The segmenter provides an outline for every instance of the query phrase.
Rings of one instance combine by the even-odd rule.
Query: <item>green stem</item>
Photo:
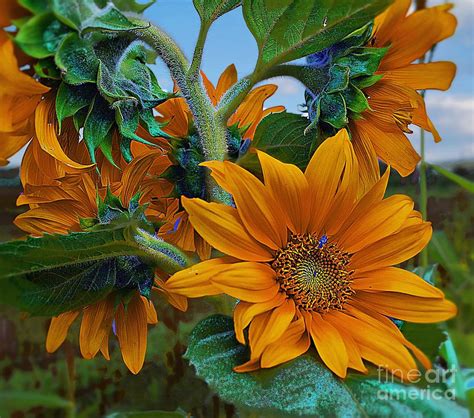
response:
[[[423,220],[427,220],[427,198],[428,200],[427,184],[426,169],[427,167],[425,157],[425,130],[421,128],[420,133],[420,151],[421,155],[420,168],[420,192],[419,201],[420,211],[422,215]],[[422,267],[427,267],[429,262],[428,261],[428,252],[426,247],[420,254],[420,263]]]
[[[221,118],[217,117],[216,112],[199,78],[189,79],[187,75],[191,74],[189,63],[180,49],[174,41],[158,27],[150,24],[147,29],[136,31],[137,36],[156,50],[168,67],[172,76],[175,80],[193,115],[195,124],[202,143],[205,159],[223,161],[227,153],[227,127]],[[229,199],[227,195],[208,174],[207,185],[210,200],[225,202]],[[198,67],[202,50],[195,55],[194,65]],[[199,42],[204,42],[206,33],[204,28]],[[145,26],[145,22],[138,21]],[[201,49],[198,44],[197,50]]]
[[[76,418],[76,403],[75,399],[76,383],[76,371],[74,353],[71,345],[68,341],[65,346],[66,356],[67,380],[67,397],[71,404],[71,407],[66,410],[67,418]]]
[[[208,32],[210,28],[210,24],[208,22],[207,24],[202,21],[201,20],[201,24],[197,42],[195,48],[192,62],[190,68],[188,72],[188,81],[195,81],[198,79],[200,67],[201,67],[202,58],[204,50],[204,46],[207,38]]]

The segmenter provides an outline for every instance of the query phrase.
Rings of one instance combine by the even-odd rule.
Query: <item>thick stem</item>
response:
[[[425,133],[424,129],[420,129],[420,152],[421,156],[420,167],[420,192],[419,201],[420,211],[422,215],[423,220],[427,220],[427,201],[428,197],[427,188],[427,176],[426,169],[427,167],[425,157]],[[420,254],[420,263],[422,267],[428,267],[428,252],[426,247]]]
[[[180,49],[174,41],[160,29],[151,24],[146,30],[136,30],[137,36],[155,49],[168,67],[172,76],[175,80],[193,115],[195,124],[202,143],[205,159],[223,161],[227,152],[227,132],[226,125],[221,118],[216,115],[216,111],[206,93],[203,85],[198,76],[194,80],[187,77],[190,70],[189,63]],[[208,185],[209,199],[217,201],[228,201],[226,193],[208,176]],[[195,66],[200,61],[200,51],[195,58]],[[201,35],[201,43],[205,40],[205,30]]]

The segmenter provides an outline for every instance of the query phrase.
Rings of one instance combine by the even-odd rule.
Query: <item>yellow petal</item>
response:
[[[453,318],[457,313],[457,308],[453,303],[445,299],[435,298],[419,297],[406,294],[391,292],[385,292],[371,293],[363,291],[357,291],[357,300],[372,309],[384,315],[411,322],[420,323],[430,323],[443,321]]]
[[[269,250],[255,240],[247,231],[243,225],[237,210],[222,204],[213,203],[209,203],[199,199],[189,199],[182,196],[182,203],[189,215],[189,219],[196,230],[211,246],[226,254],[243,260],[252,261],[271,261],[273,257]]]
[[[336,328],[317,312],[312,312],[312,325],[310,331],[312,339],[321,358],[328,368],[341,378],[346,378],[348,363],[349,360],[345,344],[340,334]]]
[[[71,325],[80,313],[77,311],[71,311],[63,313],[56,317],[53,317],[50,324],[46,340],[46,349],[48,353],[53,353],[62,345],[65,340],[67,336],[68,331]]]
[[[400,195],[394,195],[383,200],[375,205],[353,223],[338,240],[338,244],[346,251],[350,253],[354,253],[371,244],[397,231],[404,223],[410,214],[414,206],[414,202],[408,196]]]
[[[193,298],[198,297],[214,295],[222,293],[222,290],[211,283],[210,279],[221,271],[227,269],[232,261],[231,259],[223,257],[204,261],[181,271],[177,272],[161,285],[165,291],[171,294],[175,294]]]
[[[153,304],[153,302],[145,297],[141,296],[141,299],[145,307],[147,314],[147,323],[153,325],[158,323],[158,319],[156,310]]]
[[[270,368],[291,360],[305,353],[309,349],[310,343],[310,339],[308,333],[306,330],[304,319],[301,317],[291,323],[287,329],[278,340],[268,346],[263,352],[261,358],[261,368]]]
[[[295,233],[302,234],[306,232],[309,219],[309,206],[307,197],[309,190],[308,182],[300,169],[294,165],[283,163],[267,154],[258,150],[258,155],[263,171],[265,185],[270,191],[274,199],[280,203],[286,215],[287,226]]]
[[[145,358],[147,342],[147,314],[146,309],[140,297],[137,293],[130,301],[125,309],[122,303],[118,306],[115,318],[117,335],[123,359],[127,367],[133,374],[137,374],[141,370]]]
[[[80,335],[79,339],[80,343],[80,348],[82,356],[87,359],[92,359],[97,353],[102,345],[105,336],[109,334],[112,328],[112,323],[114,315],[114,302],[113,298],[109,297],[103,300],[93,304],[85,308],[84,311],[80,331]]]
[[[344,170],[346,153],[344,148],[351,147],[348,135],[346,130],[341,130],[333,137],[329,138],[322,143],[318,148],[311,159],[305,172],[306,177],[310,188],[310,195],[311,215],[309,227],[309,232],[320,234],[329,210],[333,203]]]
[[[239,301],[234,310],[234,327],[237,340],[241,343],[245,345],[244,330],[250,323],[254,317],[264,312],[271,310],[276,307],[281,305],[286,300],[286,295],[282,292],[278,292],[275,297],[265,302],[257,303],[251,303]]]
[[[379,269],[362,273],[360,277],[355,277],[351,287],[355,290],[361,290],[369,292],[393,292],[402,293],[414,296],[432,298],[444,298],[443,292],[430,284],[415,274],[399,268],[390,267]]]
[[[201,75],[206,92],[213,106],[217,106],[218,102],[217,98],[216,97],[216,91],[215,87],[212,82],[211,82],[203,71],[200,71]]]
[[[215,92],[216,106],[218,102],[219,103],[224,94],[237,82],[238,77],[236,68],[234,64],[230,64],[224,71],[221,75],[218,81]]]
[[[445,90],[449,89],[456,73],[456,66],[454,63],[446,61],[437,62],[413,64],[408,65],[408,66],[386,71],[382,74],[385,81],[390,81],[418,90],[434,89],[441,90]]]
[[[251,358],[260,357],[266,347],[279,339],[289,327],[295,316],[295,305],[292,299],[286,299],[284,303],[277,307],[272,311],[260,315],[252,321],[249,333],[249,339],[251,351]],[[258,322],[256,327],[252,327],[257,318],[261,318],[262,317],[266,318],[262,323]]]
[[[226,181],[231,187],[231,192],[239,214],[243,224],[252,236],[262,243],[273,249],[278,249],[284,247],[287,242],[287,230],[285,222],[285,215],[278,202],[271,194],[269,190],[253,175],[246,170],[233,163],[225,162],[225,173]]]
[[[374,35],[377,46],[386,46],[393,37],[394,31],[405,18],[411,4],[411,0],[397,0],[381,14],[376,17],[374,24]]]
[[[421,224],[407,227],[368,246],[353,255],[350,263],[352,268],[356,269],[358,273],[398,264],[409,259],[419,253],[428,243],[432,234],[432,229],[431,224],[426,222]]]
[[[212,284],[223,292],[231,296],[244,301],[257,303],[267,301],[274,298],[279,291],[279,287],[276,281],[274,270],[266,264],[253,262],[243,262],[228,265],[210,278]]]
[[[78,169],[86,169],[94,166],[94,164],[85,165],[75,162],[66,155],[59,142],[56,133],[57,125],[54,114],[54,101],[50,98],[44,100],[38,104],[35,114],[35,126],[37,139],[42,149],[55,158],[68,166]]]
[[[457,21],[454,15],[448,12],[452,5],[447,4],[420,10],[412,14],[405,19],[397,26],[391,39],[391,45],[380,66],[380,70],[384,70],[406,66],[415,60],[424,56],[434,45],[447,38],[453,35],[457,25]]]

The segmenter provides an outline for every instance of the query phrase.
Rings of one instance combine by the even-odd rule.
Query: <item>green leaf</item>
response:
[[[351,83],[346,90],[342,91],[342,95],[345,101],[347,109],[348,109],[356,113],[361,113],[369,108],[369,104],[367,98],[363,92],[358,88]]]
[[[112,3],[122,12],[133,12],[138,14],[142,13],[156,2],[156,0],[151,0],[144,3],[140,3],[134,0],[112,0]],[[103,8],[106,7],[109,0],[96,0],[96,3],[98,6]]]
[[[469,192],[474,194],[474,182],[471,181],[461,176],[442,167],[434,164],[429,164],[429,166],[445,177],[449,180],[457,184]]]
[[[53,57],[50,57],[38,60],[34,65],[34,69],[36,74],[41,78],[56,80],[60,80],[61,76],[60,72],[56,66]]]
[[[12,305],[31,314],[53,316],[63,312],[80,308],[102,298],[115,289],[139,288],[145,296],[149,290],[154,276],[151,266],[173,273],[188,265],[188,259],[176,248],[142,229],[140,218],[142,212],[137,211],[131,216],[124,213],[109,224],[96,226],[87,232],[71,233],[67,235],[45,235],[40,238],[29,238],[25,241],[14,241],[0,244],[0,279],[2,290],[0,297],[0,302]]]
[[[36,407],[40,407],[54,409],[72,409],[73,407],[71,402],[56,395],[50,394],[43,394],[32,391],[25,392],[17,391],[2,390],[0,393],[0,414],[5,411],[26,410]]]
[[[199,14],[202,21],[204,25],[208,25],[221,16],[240,6],[242,0],[193,0],[194,5]]]
[[[77,86],[69,85],[63,82],[59,87],[56,98],[56,113],[60,127],[63,120],[76,114],[80,110],[89,106],[93,100],[96,93],[96,88],[92,85],[83,85]]]
[[[20,48],[29,56],[39,59],[49,57],[54,55],[60,44],[69,31],[69,29],[56,19],[53,13],[47,12],[39,15],[34,16],[23,25],[16,36],[15,41]]]
[[[263,151],[283,162],[294,164],[303,169],[305,168],[308,163],[311,156],[311,147],[313,140],[312,135],[305,135],[304,132],[308,125],[308,120],[300,115],[284,112],[269,115],[262,120],[257,128],[252,144],[253,148]],[[255,154],[248,153],[238,161],[239,164],[251,170],[258,170],[259,165]]]
[[[303,57],[321,50],[332,45],[366,24],[390,4],[392,0],[357,0],[336,2],[329,0],[243,0],[243,9],[245,20],[256,40],[259,48],[259,63],[266,68]]]
[[[51,0],[52,4],[53,10],[58,19],[68,26],[80,32],[90,29],[98,29],[114,31],[127,31],[142,28],[134,24],[119,11],[112,3],[107,3],[102,9],[92,0]]]
[[[45,11],[50,9],[50,1],[48,0],[17,0],[18,4],[24,8],[30,11],[34,14],[40,14],[45,12]]]
[[[56,65],[64,72],[63,79],[69,84],[78,85],[86,83],[94,83],[96,82],[99,65],[99,61],[97,58],[91,42],[86,39],[82,38],[76,33],[71,33],[62,42],[55,56]]]
[[[243,410],[250,410],[254,415],[263,417],[290,416],[316,417],[393,417],[416,418],[422,417],[441,418],[468,417],[468,412],[453,402],[445,399],[426,399],[426,394],[415,387],[390,382],[380,381],[375,377],[364,377],[356,374],[350,375],[344,380],[337,378],[313,355],[307,354],[285,364],[272,368],[250,373],[234,373],[232,368],[248,360],[248,349],[237,342],[233,329],[233,322],[231,318],[220,315],[215,315],[200,322],[190,335],[185,356],[195,368],[197,375],[204,379],[223,401],[232,403]]]

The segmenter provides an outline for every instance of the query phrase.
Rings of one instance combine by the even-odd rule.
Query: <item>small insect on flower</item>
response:
[[[384,198],[389,170],[365,193],[359,178],[357,159],[346,130],[341,130],[337,135],[328,139],[318,148],[304,173],[294,165],[283,163],[262,152],[258,155],[263,171],[264,183],[239,166],[229,162],[207,162],[216,181],[233,196],[236,208],[197,199],[182,199],[192,225],[210,244],[227,256],[206,261],[174,274],[164,286],[169,291],[186,297],[197,297],[224,293],[239,299],[234,315],[236,337],[241,343],[250,345],[251,356],[249,361],[235,368],[239,372],[271,367],[295,358],[308,350],[312,341],[323,362],[338,376],[345,377],[348,367],[366,373],[365,360],[388,369],[402,379],[409,370],[417,367],[412,354],[428,369],[431,361],[404,337],[390,318],[422,323],[443,321],[455,315],[456,306],[445,299],[442,292],[414,274],[394,266],[418,254],[428,244],[432,231],[430,223],[422,221],[410,197],[399,195]]]

